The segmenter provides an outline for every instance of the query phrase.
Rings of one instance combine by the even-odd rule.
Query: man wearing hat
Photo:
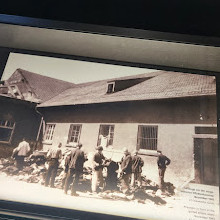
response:
[[[161,153],[163,152],[158,150],[157,153],[158,153],[158,157],[157,162],[159,174],[159,187],[162,191],[163,190],[164,182],[164,177],[166,169],[166,168],[170,163],[171,162],[169,158],[168,158],[164,155]]]
[[[126,194],[129,193],[129,184],[132,171],[132,159],[130,154],[127,148],[123,148],[123,151],[124,155],[121,160],[121,181],[122,187],[121,185],[122,192]]]
[[[141,187],[142,183],[141,175],[142,171],[142,168],[144,164],[144,162],[140,156],[138,156],[138,152],[136,149],[133,153],[132,158],[132,167],[131,182],[131,186],[134,187],[135,187],[135,182],[137,179],[138,185],[138,187]]]
[[[102,173],[105,161],[106,161],[106,159],[102,153],[103,149],[103,147],[102,146],[98,146],[97,148],[96,146],[96,153],[94,154],[92,162],[93,162],[93,167],[92,182],[92,186],[91,186],[93,194],[94,193],[96,193],[98,185],[98,183],[100,187],[103,187],[104,182],[103,179],[103,173]]]
[[[72,180],[71,196],[77,196],[79,195],[76,193],[76,191],[78,184],[80,175],[83,173],[83,165],[86,160],[87,160],[84,153],[81,149],[83,144],[79,143],[76,149],[72,151],[69,162],[69,168],[66,179],[64,189],[65,194],[67,194],[67,193]]]

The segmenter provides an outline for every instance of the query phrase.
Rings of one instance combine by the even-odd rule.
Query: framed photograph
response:
[[[163,219],[198,220],[204,219],[215,220],[219,219],[219,130],[218,126],[219,116],[219,86],[220,58],[219,39],[167,34],[162,33],[76,24],[63,23],[30,19],[17,20],[15,24],[7,16],[0,16],[0,69],[1,73],[0,90],[0,216],[5,217],[13,216],[36,219]]]

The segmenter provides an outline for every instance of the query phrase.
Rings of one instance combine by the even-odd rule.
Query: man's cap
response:
[[[97,145],[96,150],[102,151],[103,149],[103,147],[102,146],[98,146]]]
[[[132,153],[135,155],[136,154],[138,154],[138,150],[134,150]]]
[[[65,155],[70,155],[72,151],[73,150],[68,149],[64,149],[62,154]]]
[[[82,147],[82,143],[78,143],[78,146],[81,147]]]
[[[72,151],[71,150],[66,153],[67,155],[71,155]]]
[[[161,150],[157,150],[157,153],[162,153],[162,151]]]
[[[123,151],[124,153],[128,153],[128,149],[125,147],[124,146]]]

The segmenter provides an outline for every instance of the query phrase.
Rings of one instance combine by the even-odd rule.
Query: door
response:
[[[217,139],[205,138],[195,138],[194,141],[194,155],[195,175],[195,181],[198,183],[210,185],[217,185],[219,184],[218,163],[218,150]]]

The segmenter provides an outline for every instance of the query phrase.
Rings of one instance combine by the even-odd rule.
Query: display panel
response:
[[[6,143],[0,140],[1,152],[1,199],[5,200],[100,213],[142,219],[219,219],[219,184],[217,118],[216,79],[216,73],[200,74],[195,72],[185,73],[160,69],[136,68],[128,66],[110,65],[105,63],[56,58],[18,53],[10,53],[2,78],[0,90],[1,104],[1,127],[2,140],[11,139]],[[75,152],[83,152],[85,161],[79,165],[76,161],[80,158]],[[96,160],[102,154],[104,158]]]

